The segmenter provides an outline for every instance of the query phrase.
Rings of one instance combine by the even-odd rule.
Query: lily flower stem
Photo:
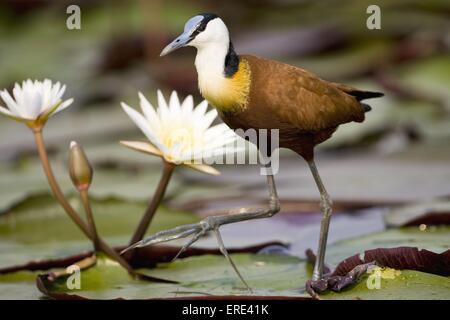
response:
[[[91,207],[88,190],[81,190],[80,192],[80,196],[86,212],[87,220],[93,239],[93,245],[96,252],[100,250],[99,239],[99,238]]]
[[[170,163],[164,160],[163,159],[164,165],[162,175],[156,190],[150,202],[149,203],[143,216],[130,241],[130,245],[142,240],[145,235],[157,209],[159,206],[164,196],[169,182],[173,172],[175,168],[175,164]]]
[[[94,238],[89,228],[65,197],[53,173],[49,160],[44,141],[42,133],[42,128],[33,128],[33,131],[37,148],[44,172],[54,196],[72,220],[89,239],[93,240]],[[135,273],[131,266],[113,249],[100,238],[98,238],[98,243],[99,249],[122,265],[130,274],[135,275]]]

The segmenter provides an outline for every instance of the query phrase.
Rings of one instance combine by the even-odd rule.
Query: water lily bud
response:
[[[92,168],[81,146],[79,146],[76,142],[72,141],[70,145],[69,168],[71,178],[74,184],[80,192],[88,189],[90,185],[92,180],[93,172]]]

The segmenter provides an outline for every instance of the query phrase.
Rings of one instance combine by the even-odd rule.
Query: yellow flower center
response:
[[[175,127],[171,126],[166,126],[167,129],[162,132],[160,137],[162,142],[169,150],[168,154],[164,154],[164,157],[167,161],[176,163],[180,161],[180,157],[196,150],[202,149],[203,141],[202,132],[194,127],[188,127],[180,125]]]

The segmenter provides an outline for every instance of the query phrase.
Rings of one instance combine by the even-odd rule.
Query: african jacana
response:
[[[382,93],[359,90],[350,86],[326,81],[303,69],[279,62],[250,55],[239,55],[235,52],[225,23],[216,14],[200,14],[188,20],[183,33],[163,49],[161,57],[183,46],[192,46],[198,49],[195,61],[198,76],[198,84],[201,93],[206,100],[217,109],[223,121],[233,129],[279,129],[279,146],[293,150],[306,160],[319,190],[321,198],[321,210],[323,214],[316,260],[312,280],[319,281],[323,275],[325,253],[332,208],[332,203],[320,177],[314,161],[314,146],[330,138],[339,125],[353,121],[362,122],[370,107],[360,101],[369,98],[382,97]],[[139,247],[194,235],[192,239],[183,247],[183,251],[208,231],[215,231],[221,250],[231,263],[241,279],[245,283],[226,251],[218,230],[221,225],[252,219],[270,217],[278,212],[280,208],[273,175],[267,175],[270,197],[269,208],[258,210],[243,208],[225,215],[209,217],[196,224],[181,226],[171,230],[161,232],[132,246]]]

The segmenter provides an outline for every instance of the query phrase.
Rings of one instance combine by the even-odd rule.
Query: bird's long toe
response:
[[[371,262],[359,265],[358,265],[346,274],[344,275],[337,275],[333,273],[329,273],[325,275],[321,278],[317,280],[308,280],[305,287],[307,292],[314,298],[317,299],[319,298],[319,294],[323,293],[329,290],[336,292],[340,292],[344,289],[358,282],[362,275],[372,266],[376,265],[376,262]]]
[[[121,254],[123,254],[133,249],[157,244],[167,242],[181,238],[185,238],[191,235],[200,233],[205,231],[205,224],[202,220],[200,223],[183,225],[167,230],[161,231],[144,239],[133,244],[122,251]]]

